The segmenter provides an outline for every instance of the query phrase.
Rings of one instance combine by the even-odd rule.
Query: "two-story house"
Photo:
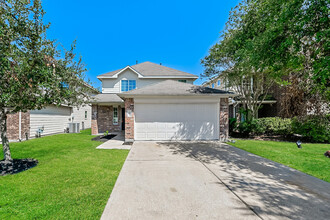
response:
[[[268,97],[264,100],[259,102],[262,102],[261,107],[258,111],[258,116],[259,118],[268,117],[272,117],[279,116],[279,109],[280,109],[278,101],[280,98],[280,90],[278,86],[273,86],[270,91]],[[230,87],[229,83],[228,83],[227,79],[220,74],[203,83],[202,86],[215,89],[219,89],[221,90],[234,92],[234,89]],[[240,114],[240,110],[242,107],[242,102],[238,99],[234,98],[230,98],[229,101],[229,118],[236,118],[240,120],[244,120],[244,115]],[[253,80],[250,80],[246,83],[250,84],[247,86],[253,86]]]
[[[192,85],[198,76],[150,62],[146,62],[127,67],[97,76],[102,83],[102,94],[97,95],[92,106],[92,134],[99,134],[107,131],[111,133],[125,131],[125,141],[142,140],[221,140],[227,139],[228,135],[228,98],[233,97],[234,93]]]

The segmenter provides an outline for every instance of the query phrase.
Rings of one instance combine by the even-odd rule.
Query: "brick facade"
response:
[[[125,99],[125,115],[126,113],[125,120],[125,140],[126,142],[130,142],[134,141],[134,116],[135,118],[134,111],[134,99],[130,98],[126,98],[128,99]]]
[[[7,115],[7,138],[10,140],[19,140],[19,115],[20,113],[13,113]],[[21,112],[21,140],[26,138],[26,133],[27,133],[29,137],[30,127],[30,113],[28,112]]]
[[[97,114],[97,110],[98,106],[96,105],[92,105],[91,120],[91,131],[92,135],[97,135],[99,133],[98,130],[98,125]]]
[[[225,141],[228,139],[229,131],[229,102],[228,98],[220,98],[220,103],[219,120],[220,118],[219,125],[219,130],[220,134],[219,139],[221,141]]]
[[[121,106],[118,106],[118,124],[114,124],[113,121],[113,111],[114,106],[101,106],[93,105],[92,108],[92,119],[91,123],[92,133],[93,135],[97,135],[99,133],[103,133],[107,131],[110,133],[113,132],[117,132],[121,130]]]

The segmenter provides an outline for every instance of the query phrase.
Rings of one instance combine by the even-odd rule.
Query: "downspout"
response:
[[[19,111],[19,141],[23,140],[21,138],[21,111]]]

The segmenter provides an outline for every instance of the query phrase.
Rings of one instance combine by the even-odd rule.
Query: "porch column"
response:
[[[125,142],[133,142],[134,140],[134,123],[135,119],[134,110],[134,99],[132,98],[128,98],[126,99],[125,100],[125,115]]]
[[[220,115],[219,120],[220,118],[219,125],[219,133],[220,131],[219,140],[222,141],[227,141],[229,134],[229,99],[227,98],[220,98],[220,112],[219,110]]]
[[[91,123],[91,131],[92,135],[97,135],[98,133],[98,124],[97,119],[98,115],[97,117],[98,111],[97,113],[98,107],[97,105],[92,105],[92,113],[91,120],[92,118]]]

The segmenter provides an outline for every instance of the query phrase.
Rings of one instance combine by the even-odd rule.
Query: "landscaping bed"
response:
[[[118,135],[112,134],[108,134],[110,135],[102,135],[92,138],[93,141],[96,141],[105,142],[117,136]]]
[[[38,163],[38,161],[33,159],[14,159],[13,161],[9,161],[1,160],[0,163],[0,176],[3,176],[9,174],[13,174],[21,172],[29,169],[35,167]]]

